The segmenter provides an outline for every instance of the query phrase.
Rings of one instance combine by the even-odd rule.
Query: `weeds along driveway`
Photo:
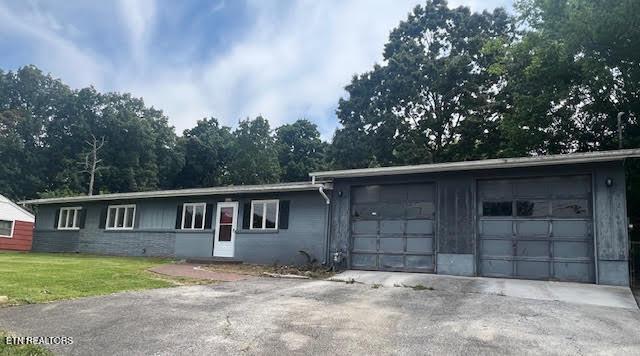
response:
[[[53,351],[65,354],[283,354],[430,354],[434,353],[477,354],[570,354],[591,353],[640,354],[640,313],[636,310],[470,293],[421,290],[399,287],[373,287],[362,284],[348,284],[339,282],[253,278],[248,280],[215,285],[191,286],[132,292],[38,305],[29,305],[0,309],[0,329],[8,329],[25,336],[73,336],[74,345],[54,347]]]

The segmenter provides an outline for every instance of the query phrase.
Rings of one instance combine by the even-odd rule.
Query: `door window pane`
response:
[[[483,202],[482,209],[482,216],[512,216],[512,201],[498,201],[496,202]]]
[[[223,224],[233,224],[233,209],[235,208],[227,207],[225,208],[221,208],[220,217],[220,223]]]
[[[219,233],[218,240],[221,241],[231,241],[232,225],[220,225],[219,228]]]

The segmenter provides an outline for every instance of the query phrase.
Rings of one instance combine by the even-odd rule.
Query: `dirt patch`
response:
[[[315,279],[325,279],[334,275],[336,273],[329,271],[327,267],[320,265],[294,266],[280,265],[265,265],[243,264],[222,264],[217,264],[202,266],[202,268],[215,272],[224,273],[232,273],[249,275],[254,276],[264,276],[264,273],[269,273],[287,275],[295,275],[304,276]]]
[[[199,265],[185,264],[165,264],[167,265],[162,265],[151,268],[149,271],[163,275],[185,279],[188,281],[194,279],[199,280],[220,281],[225,282],[242,280],[248,277],[244,274],[228,272],[214,271],[206,269]]]

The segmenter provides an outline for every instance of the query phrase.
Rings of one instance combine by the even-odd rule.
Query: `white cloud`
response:
[[[110,65],[99,55],[89,50],[78,47],[71,41],[65,38],[62,33],[65,28],[49,13],[45,12],[38,7],[36,3],[32,3],[28,12],[21,12],[0,3],[0,38],[6,41],[10,38],[18,42],[22,41],[29,44],[30,59],[24,65],[35,64],[46,72],[51,72],[55,75],[62,76],[64,81],[74,86],[102,85],[102,81],[111,70]],[[72,25],[66,28],[73,30]]]
[[[202,70],[202,76],[190,74],[191,70],[185,70],[184,75],[175,74],[160,77],[139,88],[147,101],[161,103],[177,127],[182,129],[192,126],[196,119],[208,115],[219,117],[224,123],[234,125],[241,118],[262,115],[268,118],[274,127],[301,117],[313,118],[322,127],[325,138],[329,138],[336,124],[332,115],[327,115],[334,107],[353,74],[367,70],[377,61],[381,60],[382,49],[390,31],[413,7],[417,1],[359,1],[304,1],[293,3],[287,12],[278,12],[273,3],[260,1],[250,3],[250,12],[255,14],[255,25],[244,38],[236,42],[227,52],[215,55],[197,70]],[[197,117],[184,115],[203,110]],[[177,90],[169,89],[174,85],[183,89]]]
[[[129,32],[130,37],[129,42],[132,55],[134,61],[137,66],[144,65],[145,51],[152,34],[156,9],[156,5],[154,0],[120,0],[119,7],[123,22]]]
[[[127,1],[121,0],[113,13],[117,18],[98,19],[103,27],[112,28],[105,36],[123,36],[128,48],[118,48],[118,54],[105,53],[101,56],[66,33],[65,28],[73,28],[70,22],[42,10],[36,1],[26,10],[17,10],[0,4],[0,45],[3,37],[20,38],[29,43],[34,59],[24,63],[34,63],[75,87],[93,84],[100,90],[117,90],[144,97],[147,103],[165,111],[178,132],[191,127],[202,117],[216,116],[226,125],[236,125],[238,119],[263,115],[271,121],[273,127],[303,117],[311,118],[319,125],[325,139],[329,139],[337,124],[333,112],[353,74],[369,70],[374,63],[382,60],[382,50],[389,33],[421,0],[339,0],[282,2],[251,0],[247,3],[251,26],[239,37],[235,35],[223,52],[194,50],[194,42],[187,38],[172,52],[151,54],[150,49],[158,40],[159,16],[181,16],[184,12],[159,7],[154,0]],[[495,0],[489,3],[476,0],[453,0],[452,5],[467,3],[477,10],[510,0]],[[219,13],[226,10],[225,1],[221,0],[202,12]],[[171,18],[170,24],[179,24],[181,19]],[[181,6],[168,2],[162,6]],[[205,38],[215,34],[201,34]]]

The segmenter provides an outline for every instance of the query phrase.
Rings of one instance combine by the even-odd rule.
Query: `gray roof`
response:
[[[256,193],[269,193],[318,190],[321,187],[330,188],[321,184],[313,184],[310,182],[292,182],[290,183],[284,183],[257,185],[244,185],[217,187],[198,188],[174,190],[153,191],[105,194],[89,196],[79,196],[55,198],[47,198],[22,201],[20,204],[31,204],[36,205],[68,203],[99,201],[106,201],[130,199],[160,198],[169,197],[182,197],[195,196],[218,195],[226,195]]]
[[[593,152],[535,156],[527,157],[492,159],[416,165],[357,169],[315,172],[310,173],[309,176],[322,179],[379,176],[424,173],[491,169],[525,167],[554,165],[577,164],[581,163],[615,161],[633,157],[640,157],[640,149],[625,149],[623,150],[617,150]]]

